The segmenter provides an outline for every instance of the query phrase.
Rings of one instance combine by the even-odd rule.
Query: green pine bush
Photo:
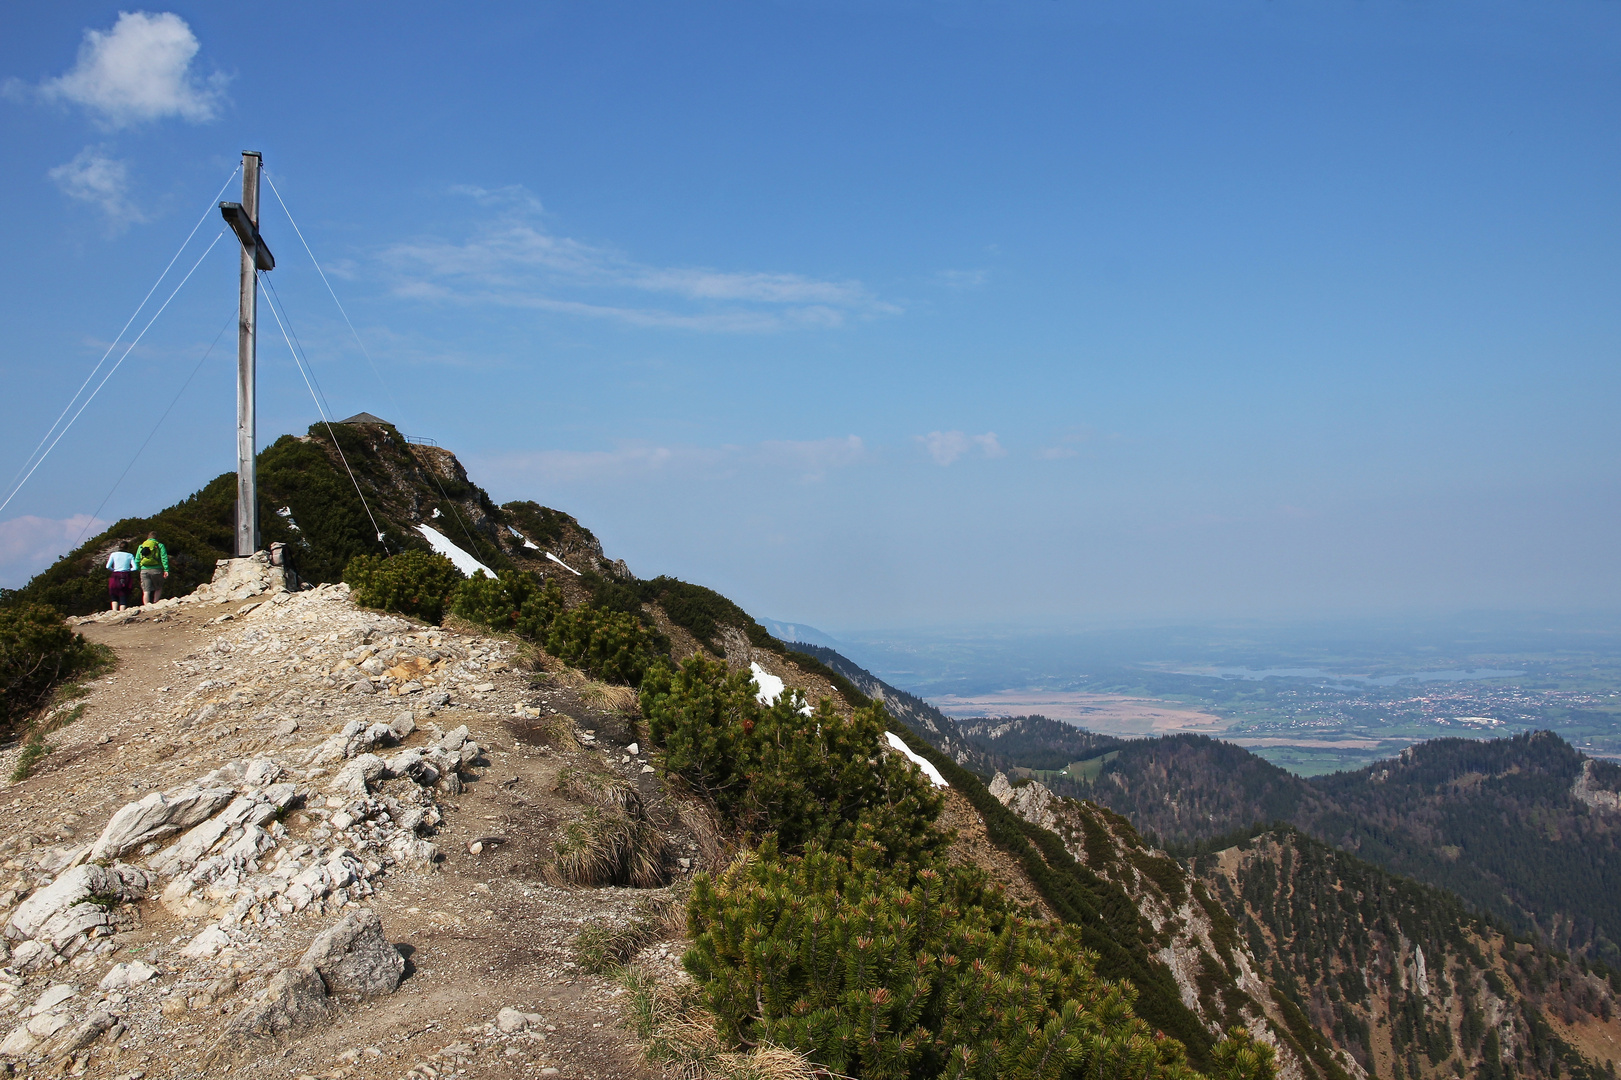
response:
[[[415,550],[407,550],[390,557],[359,555],[350,561],[344,572],[344,579],[352,588],[352,598],[360,605],[417,617],[428,623],[440,623],[449,598],[456,594],[465,579],[448,558],[434,553]]]
[[[43,604],[26,604],[20,606],[0,609],[0,725],[9,728],[24,719],[45,703],[59,684],[75,677],[87,675],[111,662],[109,649],[91,644],[71,629],[55,609]]]
[[[522,607],[539,589],[534,575],[518,571],[504,571],[495,579],[479,571],[459,585],[451,606],[454,613],[463,618],[499,630],[510,630],[518,627]]]
[[[779,857],[772,845],[716,878],[698,877],[687,911],[694,944],[683,962],[697,982],[724,1042],[747,1046],[767,1042],[794,1048],[834,1072],[869,1080],[934,1077],[1027,1080],[1087,1077],[1193,1078],[1181,1043],[1160,1036],[1132,1012],[1132,988],[1100,980],[1074,926],[1032,922],[1014,915],[973,871],[885,867],[880,847],[858,842],[847,859],[812,845],[803,856]]]
[[[721,815],[748,833],[775,835],[782,850],[796,852],[813,843],[843,854],[861,833],[880,844],[892,861],[920,861],[942,848],[949,838],[932,825],[942,806],[941,797],[911,763],[882,751],[887,718],[881,704],[872,704],[845,718],[825,699],[810,711],[799,692],[784,693],[769,708],[756,700],[757,687],[748,671],[728,672],[724,663],[696,654],[675,670],[657,665],[642,683],[641,706],[653,744],[663,750],[665,767],[714,802]]]
[[[546,639],[553,623],[565,608],[563,593],[555,582],[547,582],[544,588],[532,592],[519,605],[516,629],[523,636],[540,642]]]
[[[546,650],[565,662],[581,668],[602,681],[638,685],[658,655],[654,636],[635,615],[583,606],[559,614],[552,620],[545,639]]]

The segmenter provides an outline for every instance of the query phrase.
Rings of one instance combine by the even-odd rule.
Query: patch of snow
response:
[[[293,518],[290,506],[284,506],[276,511],[277,515],[282,517],[287,521],[290,528],[295,531],[301,531],[297,523]]]
[[[510,533],[515,537],[521,540],[524,548],[537,551],[541,550],[538,546],[522,534],[519,530],[509,525],[508,528]],[[547,557],[552,559],[567,567],[554,557],[548,553]]]
[[[921,769],[935,787],[949,787],[949,785],[935,765],[914,751],[897,735],[891,731],[886,731],[887,740],[891,747],[904,755]]]
[[[431,515],[433,519],[439,519],[442,515],[440,509],[436,507]]]
[[[769,673],[756,662],[751,662],[751,671],[756,683],[759,688],[756,697],[761,704],[771,706],[784,691],[785,685],[782,679]]]
[[[418,525],[417,529],[427,540],[436,552],[450,559],[464,575],[470,577],[477,571],[482,571],[492,578],[498,577],[496,573],[469,553],[457,546],[441,533],[426,525]]]
[[[582,576],[580,572],[576,570],[548,551],[544,553],[547,559],[558,564],[578,576]],[[526,546],[533,547],[537,550],[541,550],[534,545],[530,544],[526,541]]]

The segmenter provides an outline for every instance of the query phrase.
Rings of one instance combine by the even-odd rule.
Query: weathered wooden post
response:
[[[237,412],[238,497],[237,502],[236,557],[252,556],[259,548],[259,537],[255,463],[256,423],[256,271],[274,269],[274,258],[258,231],[260,174],[262,167],[262,154],[246,150],[242,156],[243,188],[241,203],[220,203],[221,213],[241,241]]]

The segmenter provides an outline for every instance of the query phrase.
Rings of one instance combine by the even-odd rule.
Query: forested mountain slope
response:
[[[1323,1032],[1373,1075],[1403,1078],[1469,1074],[1487,1080],[1513,1075],[1596,1076],[1621,1048],[1616,1013],[1616,986],[1548,949],[1511,941],[1500,930],[1468,913],[1453,894],[1396,876],[1286,827],[1193,860],[1195,874],[1236,920],[1236,930],[1263,968],[1292,1029]],[[1586,1047],[1599,1068],[1584,1060],[1575,1047]]]
[[[1020,815],[1055,832],[1078,861],[1131,895],[1159,954],[1191,989],[1190,1006],[1233,1023],[1264,1011],[1280,1041],[1303,1063],[1304,1075],[1328,1079],[1363,1075],[1405,1079],[1469,1075],[1484,1079],[1572,1076],[1599,1079],[1621,1047],[1616,991],[1609,981],[1541,947],[1512,942],[1445,891],[1403,879],[1287,828],[1263,833],[1231,848],[1197,857],[1190,870],[1145,844],[1125,819],[1092,803],[1059,797],[1037,781],[1016,786],[999,777],[989,789]]]
[[[1616,793],[1621,790],[1621,766],[1588,759],[1551,731],[1488,741],[1441,739],[1411,747],[1398,758],[1353,772],[1316,778],[1310,786],[1324,798],[1301,817],[1301,825],[1319,837],[1392,870],[1451,889],[1478,910],[1492,912],[1522,932],[1536,933],[1560,949],[1581,951],[1614,967],[1621,963],[1621,818]]]
[[[1621,766],[1588,759],[1550,731],[1494,740],[1439,739],[1409,748],[1398,757],[1352,772],[1303,780],[1235,746],[1193,734],[1130,742],[1109,755],[1091,779],[1055,783],[1056,791],[1097,800],[1175,848],[1197,849],[1260,824],[1282,821],[1399,874],[1452,890],[1478,912],[1489,912],[1522,934],[1535,935],[1558,949],[1575,951],[1617,967],[1621,961]]]

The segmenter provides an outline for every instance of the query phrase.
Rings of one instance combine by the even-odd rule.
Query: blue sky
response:
[[[177,6],[130,13],[97,2],[9,6],[0,35],[0,373],[0,480],[20,467],[231,173],[241,149],[258,149],[377,363],[373,374],[271,196],[262,227],[281,264],[272,276],[335,413],[370,410],[454,449],[497,499],[534,498],[576,514],[641,575],[668,573],[715,586],[758,614],[839,630],[930,625],[1077,625],[1168,618],[1617,608],[1618,394],[1621,6],[1602,3],[876,3]],[[204,353],[235,310],[235,251],[223,239],[0,518],[0,583],[14,586],[69,546],[87,525],[171,503],[233,466],[232,339]],[[260,337],[261,438],[306,428],[316,411],[272,322]],[[219,231],[210,216],[153,300],[158,304]],[[184,384],[178,403],[116,490],[113,485]]]

